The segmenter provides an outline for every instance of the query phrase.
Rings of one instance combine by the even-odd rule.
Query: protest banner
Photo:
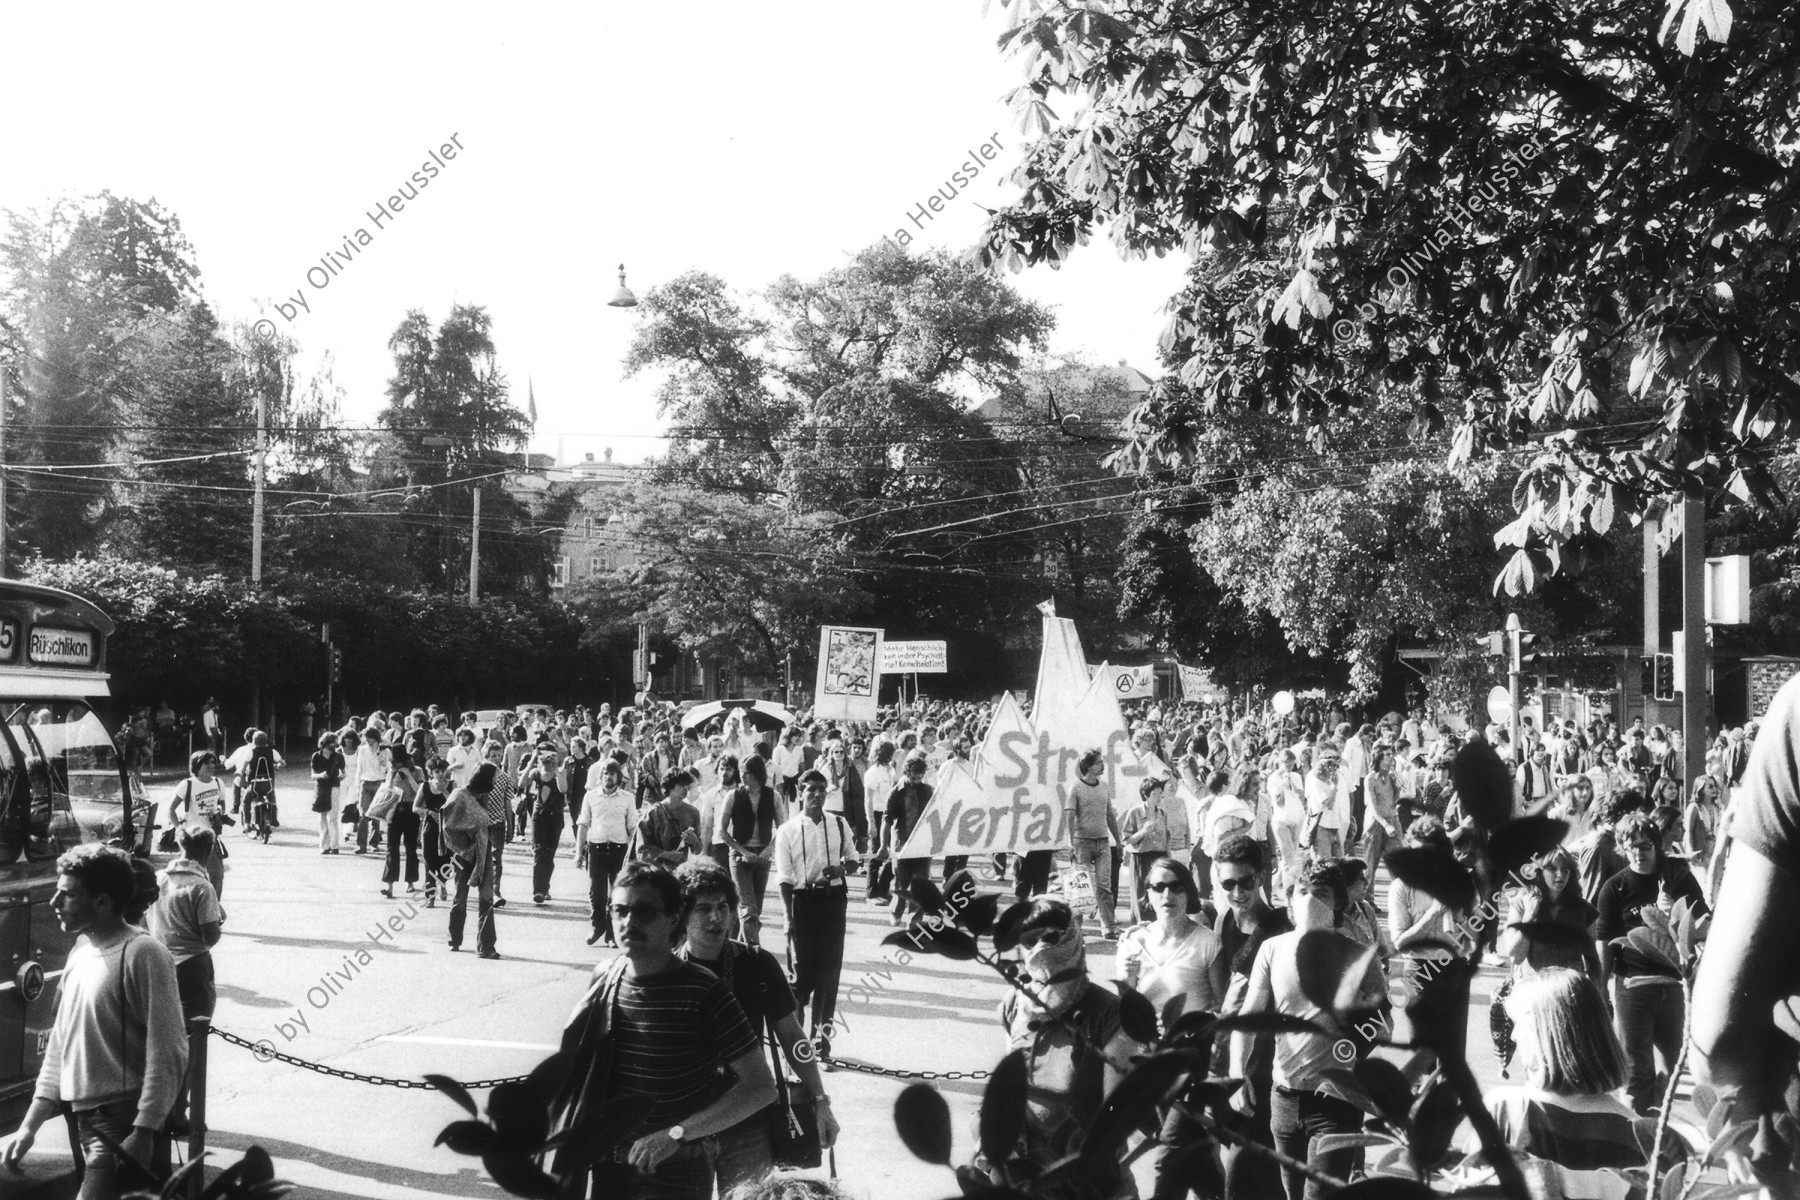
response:
[[[1120,666],[1108,668],[1117,698],[1122,700],[1127,699],[1152,698],[1154,694],[1154,665]]]
[[[1181,683],[1183,699],[1187,701],[1212,701],[1224,699],[1226,695],[1225,691],[1214,682],[1209,672],[1202,668],[1178,666],[1178,671]]]
[[[883,641],[881,652],[880,672],[885,675],[947,672],[947,643],[943,641]]]
[[[1167,774],[1160,761],[1136,754],[1109,677],[1101,676],[1091,681],[1075,703],[1052,705],[1065,713],[1052,727],[1040,728],[1025,716],[1010,694],[1002,697],[971,771],[947,766],[939,772],[933,797],[898,857],[916,857],[1066,849],[1070,844],[1065,806],[1069,787],[1077,780],[1076,762],[1088,749],[1098,749],[1104,757],[1102,778],[1120,811],[1139,801],[1139,783],[1148,773]]]
[[[814,711],[818,718],[842,720],[873,721],[877,718],[877,691],[882,633],[880,629],[822,626],[816,681]]]

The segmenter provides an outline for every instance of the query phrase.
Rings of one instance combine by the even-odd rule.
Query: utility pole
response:
[[[263,544],[267,445],[268,441],[266,392],[259,387],[257,398],[257,422],[254,478],[251,581],[253,589],[260,590],[263,572]],[[252,725],[263,729],[260,682],[252,682],[251,689]]]
[[[471,606],[479,605],[479,576],[482,488],[481,482],[478,478],[472,485],[473,496],[471,546],[468,585],[468,600]]]
[[[259,388],[257,399],[257,423],[254,474],[252,557],[251,576],[253,587],[259,588],[262,581],[266,464],[268,438],[266,393]]]
[[[1705,772],[1706,722],[1710,696],[1707,667],[1709,658],[1704,601],[1705,577],[1705,503],[1703,499],[1686,498],[1682,508],[1683,625],[1684,688],[1682,700],[1684,749],[1683,781],[1689,788]]]

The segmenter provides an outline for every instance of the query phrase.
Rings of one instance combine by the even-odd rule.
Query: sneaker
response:
[[[502,897],[496,897],[493,902],[493,907],[502,907],[506,905],[507,901]]]
[[[448,942],[448,949],[453,952],[459,951],[460,947],[459,943],[453,942]]]
[[[480,952],[479,957],[483,959],[488,959],[497,960],[502,957],[495,951],[489,950]]]
[[[604,935],[599,932],[593,932],[586,940],[586,945],[593,946],[600,942]]]
[[[546,897],[541,894],[534,894],[533,899],[534,904],[541,906],[545,903]]]

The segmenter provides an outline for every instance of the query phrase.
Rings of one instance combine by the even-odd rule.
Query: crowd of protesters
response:
[[[1526,722],[1519,747],[1500,726],[1451,728],[1415,711],[1363,723],[1324,703],[1284,715],[1207,704],[1128,704],[1133,748],[1150,769],[1127,797],[1111,794],[1098,750],[1083,755],[1067,799],[1073,866],[1091,874],[1099,939],[1116,939],[1118,976],[1160,1004],[1180,993],[1190,1010],[1318,1014],[1296,988],[1293,957],[1301,933],[1327,928],[1376,949],[1368,991],[1390,997],[1396,1023],[1409,1002],[1436,987],[1465,1021],[1474,966],[1503,971],[1488,1023],[1511,1085],[1492,1107],[1520,1148],[1562,1157],[1577,1190],[1586,1171],[1643,1162],[1627,1133],[1658,1110],[1683,1036],[1683,996],[1670,938],[1671,909],[1682,899],[1702,914],[1717,892],[1756,727],[1726,731],[1708,749],[1701,778],[1684,781],[1680,735],[1642,723]],[[377,854],[383,896],[400,886],[448,906],[449,948],[461,947],[473,890],[481,957],[499,958],[495,911],[503,906],[504,846],[531,843],[531,901],[585,905],[591,945],[622,945],[615,887],[629,864],[712,872],[701,910],[706,960],[726,933],[749,952],[761,946],[770,881],[780,896],[797,1011],[783,1031],[828,1054],[852,876],[897,925],[908,919],[912,882],[934,864],[898,855],[949,764],[970,761],[992,718],[992,705],[942,703],[853,724],[800,719],[761,727],[739,709],[686,726],[674,705],[508,713],[486,726],[472,713],[378,713],[320,734],[310,765],[320,854]],[[1286,1034],[1218,1045],[1217,1069],[1248,1080],[1234,1104],[1259,1139],[1335,1175],[1354,1169],[1361,1153],[1320,1139],[1360,1128],[1361,1114],[1320,1089],[1332,1047]],[[1458,748],[1479,738],[1493,745],[1513,775],[1515,812],[1544,811],[1569,822],[1568,841],[1504,885],[1487,871],[1482,831],[1464,810],[1451,771]],[[1083,914],[1047,897],[1055,855],[1041,851],[982,863],[1034,905],[1025,957],[1051,977],[1083,957]],[[253,729],[230,760],[198,752],[181,803],[219,828],[243,807],[268,739]],[[1479,882],[1476,906],[1459,912],[1398,880],[1378,891],[1387,850],[1438,846],[1468,863]],[[1220,1163],[1223,1195],[1301,1194],[1308,1182],[1296,1171],[1277,1181],[1264,1158],[1227,1152]],[[1579,1153],[1531,1143],[1547,1113],[1593,1126]],[[1005,1020],[1010,1044],[1059,1054],[1015,1001]],[[1072,1131],[1049,1119],[1027,1131],[1050,1152],[1065,1149]],[[1202,1135],[1172,1112],[1163,1135],[1175,1147]],[[1088,1002],[1101,1043],[1119,1035],[1096,1000]],[[573,886],[555,870],[566,850],[580,876]],[[968,860],[944,861],[946,879]]]

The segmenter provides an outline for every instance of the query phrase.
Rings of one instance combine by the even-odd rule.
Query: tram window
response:
[[[44,814],[46,819],[41,828],[30,791],[10,746],[0,737],[0,865],[12,864],[24,856],[34,859],[42,857],[48,841],[48,809]]]
[[[117,836],[123,825],[117,752],[101,721],[83,702],[45,701],[17,705],[6,714],[15,741],[26,757],[24,776],[33,801],[33,816],[45,844],[56,853],[86,841],[105,841]],[[36,855],[35,841],[28,853]]]

